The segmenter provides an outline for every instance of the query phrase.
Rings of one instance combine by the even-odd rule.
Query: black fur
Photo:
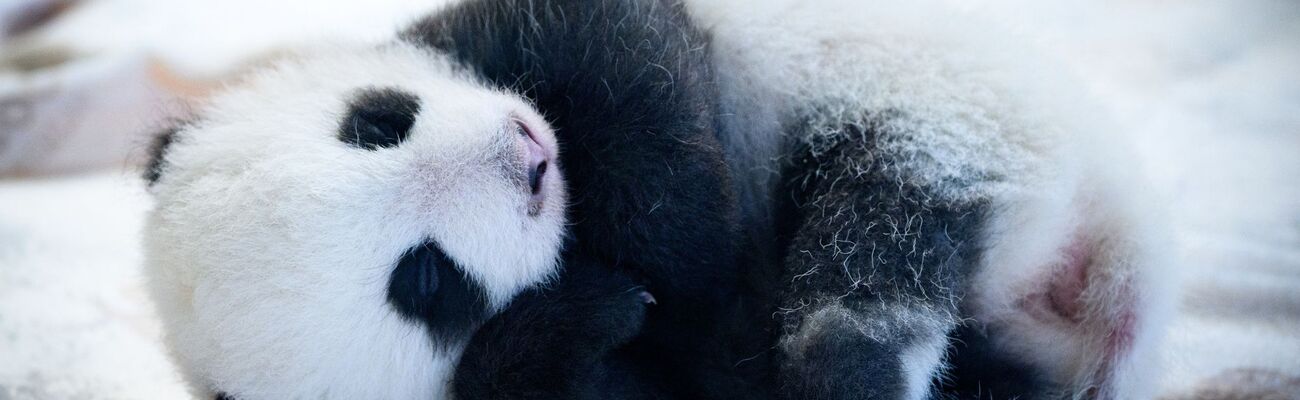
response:
[[[941,380],[944,400],[962,400],[1043,399],[1052,398],[1054,388],[1051,383],[1042,373],[994,348],[990,340],[991,332],[981,330],[977,325],[969,324],[958,329],[949,351],[949,359],[951,368],[948,372],[949,379]]]
[[[490,314],[484,290],[463,273],[462,269],[433,242],[428,242],[407,251],[399,261],[391,274],[387,300],[402,316],[424,323],[436,343],[451,343],[465,340]]]
[[[898,355],[915,344],[943,340],[958,323],[960,291],[973,266],[978,250],[972,240],[984,216],[984,205],[944,202],[927,189],[899,179],[887,169],[890,155],[877,151],[875,126],[846,126],[829,136],[823,127],[793,126],[793,137],[810,138],[799,146],[784,169],[778,218],[784,249],[785,268],[781,280],[782,352],[775,362],[784,399],[900,399],[904,393],[904,372]]]
[[[658,304],[649,308],[643,333],[612,355],[610,362],[628,356],[673,396],[693,398],[708,393],[742,396],[750,387],[730,378],[741,356],[724,355],[717,329],[722,319],[733,315],[737,283],[736,210],[714,127],[716,93],[708,60],[706,38],[691,26],[680,4],[665,0],[479,0],[459,4],[417,24],[403,35],[406,40],[447,53],[491,84],[527,96],[555,127],[562,150],[560,162],[572,195],[570,244],[565,251],[565,260],[581,258],[627,275],[657,297]],[[500,376],[489,363],[476,363],[468,356],[460,365],[457,389],[469,393],[488,393],[465,388],[474,376]],[[564,370],[572,361],[565,357],[538,357],[533,371]],[[541,376],[513,381],[533,388],[570,384]],[[509,342],[533,340],[516,331],[495,340]],[[583,315],[554,315],[558,319],[587,318]],[[560,320],[552,323],[580,325],[585,322]],[[508,311],[501,318],[521,314]]]
[[[487,322],[475,335],[463,354],[453,389],[458,399],[654,399],[661,390],[650,386],[636,364],[611,352],[634,338],[640,331],[646,308],[645,291],[624,274],[611,270],[608,265],[590,259],[572,258],[565,261],[565,276],[555,287],[529,290],[515,298],[511,306]]]
[[[406,138],[418,115],[421,107],[417,96],[395,88],[367,88],[358,92],[350,103],[348,112],[340,124],[338,137],[340,141],[359,148],[374,150],[398,145]]]
[[[166,153],[174,142],[178,133],[182,129],[180,124],[170,127],[155,135],[148,149],[148,158],[143,171],[143,177],[150,186],[155,183],[161,178],[162,171],[165,166],[165,159]]]

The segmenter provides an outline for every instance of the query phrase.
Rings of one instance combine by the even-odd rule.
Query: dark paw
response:
[[[577,328],[575,333],[586,338],[599,348],[607,349],[627,343],[641,331],[647,308],[656,303],[655,297],[643,287],[635,284],[632,280],[615,272],[605,271],[596,271],[567,276],[569,280],[554,289],[555,300],[564,304],[572,313],[573,323]]]

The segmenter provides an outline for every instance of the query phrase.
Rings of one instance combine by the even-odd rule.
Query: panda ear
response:
[[[432,335],[440,338],[439,342],[450,342],[467,338],[480,323],[488,317],[490,309],[485,289],[479,284],[442,250],[436,241],[431,240],[407,251],[396,264],[390,277],[387,298],[388,302],[398,314],[411,321],[422,323]]]
[[[388,299],[401,315],[414,319],[422,319],[431,314],[439,288],[440,278],[439,270],[451,268],[449,258],[434,243],[426,243],[407,251],[397,263],[390,278],[388,293]]]
[[[148,159],[143,172],[143,177],[150,187],[161,177],[162,171],[165,166],[165,159],[167,152],[176,139],[178,132],[183,128],[183,124],[177,123],[161,131],[154,135],[148,149]]]
[[[419,98],[414,95],[394,88],[371,88],[362,90],[349,105],[349,110],[340,125],[338,136],[339,140],[355,147],[371,150],[395,146],[401,143],[408,135],[420,110]]]

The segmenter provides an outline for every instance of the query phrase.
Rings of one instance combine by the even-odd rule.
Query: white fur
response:
[[[1093,176],[1041,196],[1020,196],[1002,201],[1004,211],[994,215],[985,239],[987,248],[979,274],[974,282],[970,304],[978,323],[1003,329],[1000,345],[1050,372],[1058,381],[1071,382],[1080,390],[1096,384],[1103,398],[1147,398],[1154,387],[1147,379],[1159,368],[1153,352],[1164,333],[1163,326],[1174,296],[1168,291],[1178,282],[1164,255],[1155,250],[1167,245],[1151,229],[1160,214],[1134,202],[1134,195],[1117,187],[1120,181]],[[1081,232],[1096,247],[1086,290],[1082,297],[1084,308],[1082,320],[1072,324],[1041,318],[1020,304],[1027,296],[1044,289],[1061,257],[1060,250]],[[1106,360],[1106,336],[1121,322],[1125,312],[1135,313],[1134,337],[1129,351],[1118,360]],[[1109,167],[1098,165],[1089,170],[1096,171]]]
[[[782,128],[792,123],[812,122],[811,135],[836,134],[844,124],[876,126],[881,153],[887,155],[887,170],[899,181],[930,188],[941,202],[990,204],[993,213],[984,243],[987,247],[967,303],[976,323],[996,326],[1009,332],[998,345],[1051,373],[1052,377],[1079,393],[1089,388],[1100,368],[1109,375],[1099,393],[1111,398],[1144,398],[1142,372],[1155,370],[1148,353],[1160,336],[1159,326],[1167,295],[1155,277],[1165,281],[1158,233],[1148,231],[1160,218],[1144,206],[1140,180],[1120,179],[1139,170],[1122,150],[1129,145],[1087,102],[1085,94],[1068,84],[1071,78],[1016,35],[957,4],[940,1],[765,1],[689,1],[691,11],[700,24],[712,30],[725,116],[741,138],[732,141],[748,147],[731,152],[739,179],[758,183],[741,191],[756,199],[765,194]],[[1034,318],[1015,302],[1047,285],[1067,243],[1080,232],[1087,233],[1097,248],[1089,290],[1084,294],[1085,318],[1077,325],[1050,325]],[[1125,306],[1137,315],[1133,350],[1116,362],[1101,360],[1106,333]],[[920,378],[928,355],[909,363],[909,394],[926,393],[929,380]]]
[[[812,108],[819,112],[812,123],[829,127],[884,121],[881,141],[887,153],[899,155],[894,169],[907,181],[942,187],[953,200],[976,198],[1011,186],[1015,183],[988,179],[962,188],[944,183],[980,175],[1034,181],[1047,172],[1039,168],[1045,160],[1054,160],[1064,134],[1045,114],[1052,93],[1038,86],[1003,83],[1033,79],[1044,72],[1018,57],[1005,38],[989,39],[980,26],[957,22],[966,16],[935,4],[904,1],[876,1],[866,4],[850,1],[809,2],[774,0],[756,4],[749,2],[692,2],[692,11],[703,27],[711,28],[724,105],[732,106],[734,125],[745,127],[745,135],[757,135],[756,144],[766,144],[783,126]]]
[[[463,343],[433,344],[421,325],[401,318],[386,301],[389,276],[404,251],[431,238],[485,290],[494,309],[503,306],[523,288],[544,283],[554,272],[563,225],[564,194],[558,173],[547,174],[547,199],[537,216],[528,216],[528,192],[504,174],[505,161],[523,154],[510,119],[513,113],[539,129],[547,124],[519,97],[490,90],[454,70],[446,59],[406,45],[393,44],[383,48],[345,49],[279,65],[214,98],[194,124],[182,130],[166,155],[166,168],[153,190],[158,202],[145,227],[148,273],[173,355],[198,394],[218,390],[246,399],[330,398],[347,399],[441,398]],[[339,124],[355,91],[368,87],[396,87],[420,97],[421,110],[408,138],[399,146],[372,151],[351,147],[337,139]]]
[[[928,340],[914,344],[908,348],[900,355],[907,391],[904,399],[911,400],[923,400],[929,398],[930,392],[930,386],[933,381],[944,369],[944,360],[948,344],[946,335],[927,336]]]

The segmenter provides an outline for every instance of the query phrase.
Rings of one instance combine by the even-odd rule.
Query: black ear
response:
[[[349,109],[339,128],[339,140],[356,147],[371,150],[395,146],[401,143],[407,136],[415,121],[420,109],[419,99],[415,95],[393,88],[370,88],[361,90],[349,105]]]
[[[434,244],[426,243],[407,251],[398,262],[389,279],[388,300],[402,315],[409,318],[420,319],[427,315],[434,314],[430,311],[435,306],[435,295],[439,290],[440,270],[452,268],[450,259]]]
[[[143,173],[143,177],[151,187],[161,177],[162,170],[165,165],[164,160],[167,151],[176,139],[176,135],[182,128],[181,123],[163,130],[154,136],[148,150],[148,154],[149,158],[146,164]]]
[[[468,337],[479,324],[488,317],[489,311],[485,289],[471,279],[434,241],[429,241],[407,251],[397,263],[391,275],[388,290],[388,302],[401,316],[424,324],[430,334],[438,339],[437,343],[451,343]]]

